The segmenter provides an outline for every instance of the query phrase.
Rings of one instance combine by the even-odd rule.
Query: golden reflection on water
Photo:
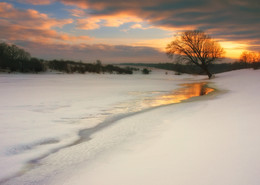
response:
[[[209,93],[214,91],[214,89],[212,88],[207,87],[205,82],[201,82],[203,83],[198,83],[182,84],[183,88],[178,89],[174,91],[173,91],[169,94],[164,95],[156,97],[156,98],[151,101],[152,100],[145,100],[148,102],[144,102],[150,104],[151,107],[155,107],[165,105],[176,103],[178,103],[182,101],[190,98],[193,97],[205,95]]]

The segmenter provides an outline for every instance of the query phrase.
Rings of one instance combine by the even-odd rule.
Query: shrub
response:
[[[150,72],[151,71],[146,68],[145,67],[142,71],[143,74],[149,74]]]

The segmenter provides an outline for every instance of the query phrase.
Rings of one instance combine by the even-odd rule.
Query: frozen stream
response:
[[[109,116],[105,120],[94,127],[90,128],[84,129],[79,132],[80,138],[76,143],[83,142],[90,139],[90,135],[114,123],[119,120],[123,119],[130,116],[150,110],[150,109],[181,102],[190,98],[205,95],[209,93],[214,91],[214,89],[207,87],[207,83],[203,82],[196,83],[182,84],[181,83],[181,87],[170,92],[147,92],[149,93],[141,92],[130,92],[130,93],[140,97],[133,101],[125,102],[121,103],[113,109],[108,114]]]
[[[130,116],[144,112],[158,107],[180,102],[189,98],[204,95],[214,91],[203,82],[197,83],[182,83],[186,80],[178,80],[157,74],[146,77],[137,75],[136,77],[123,76],[122,78],[117,76],[97,76],[94,75],[89,77],[83,76],[66,76],[50,75],[48,76],[20,75],[10,77],[6,76],[2,76],[1,83],[3,90],[1,99],[0,114],[2,122],[1,125],[2,140],[1,155],[1,168],[6,170],[0,172],[1,184],[48,184],[48,177],[59,174],[62,170],[75,167],[81,163],[90,160],[94,158],[104,151],[122,142],[134,133],[143,129],[145,130],[146,124],[134,128],[130,125],[123,128],[116,126],[116,122]]]

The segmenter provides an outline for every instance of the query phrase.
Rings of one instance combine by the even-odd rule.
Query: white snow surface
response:
[[[260,161],[260,123],[259,119],[260,101],[259,93],[260,89],[260,70],[240,70],[216,75],[216,78],[210,81],[221,93],[215,95],[198,98],[194,101],[186,101],[182,103],[164,106],[119,119],[109,126],[91,135],[90,140],[68,147],[63,148],[34,163],[26,163],[38,158],[56,149],[77,141],[79,130],[93,127],[111,116],[139,111],[148,108],[143,103],[144,99],[176,89],[182,83],[201,81],[207,81],[205,77],[184,75],[179,76],[171,75],[165,75],[163,71],[158,71],[148,75],[20,75],[0,75],[1,90],[0,95],[0,169],[0,179],[10,178],[0,184],[25,185],[39,184],[62,185],[113,185],[117,184],[132,185],[174,185],[260,185]]]

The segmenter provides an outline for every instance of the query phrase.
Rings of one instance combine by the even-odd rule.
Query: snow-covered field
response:
[[[114,184],[135,185],[170,185],[174,184],[183,185],[259,185],[260,163],[260,123],[258,114],[260,109],[259,84],[260,70],[241,70],[220,74],[209,82],[223,92],[195,99],[198,101],[186,101],[182,103],[152,108],[150,102],[160,96],[178,88],[180,83],[207,81],[205,77],[183,75],[179,76],[171,75],[165,75],[163,71],[158,71],[148,75],[59,75],[55,74],[35,75],[17,75],[0,74],[1,89],[0,96],[0,180],[0,184],[25,185],[33,184],[68,185],[110,185]],[[106,121],[114,124],[94,130],[89,129],[92,134],[80,141],[78,133],[81,129],[94,128]],[[64,147],[71,144],[75,144],[68,147]]]

